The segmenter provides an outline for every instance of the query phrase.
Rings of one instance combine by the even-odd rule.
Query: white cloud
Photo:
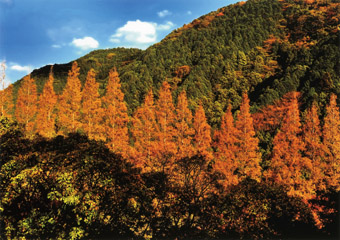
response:
[[[115,34],[111,35],[110,42],[117,44],[122,43],[129,47],[137,47],[144,48],[153,43],[157,42],[157,32],[160,31],[170,30],[175,25],[170,21],[163,24],[158,24],[154,22],[146,22],[137,20],[135,21],[128,21],[125,25],[121,27],[116,30]]]
[[[143,44],[148,43],[152,43],[156,41],[156,24],[151,22],[145,22],[138,20],[134,21],[129,21],[123,26],[116,30],[116,33],[111,36],[110,41],[115,43],[118,42],[119,38],[123,38],[125,41]]]
[[[32,67],[28,66],[22,66],[18,64],[14,64],[9,67],[10,70],[22,72],[29,73],[33,70]]]
[[[171,12],[167,10],[162,10],[164,11],[161,11],[157,13],[159,17],[163,18],[164,17],[171,15],[173,14]]]
[[[191,11],[187,11],[188,16],[189,15],[192,15],[192,12]]]
[[[170,21],[169,21],[164,24],[157,25],[157,29],[160,30],[170,30],[173,26],[174,28],[174,24]]]
[[[71,44],[72,45],[76,47],[82,49],[80,50],[85,50],[94,49],[99,47],[99,42],[93,38],[91,37],[83,37],[85,38],[80,38],[78,39],[74,38]]]

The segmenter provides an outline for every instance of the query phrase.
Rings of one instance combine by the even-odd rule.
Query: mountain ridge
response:
[[[229,5],[204,15],[173,31],[159,42],[144,50],[120,48],[93,51],[77,60],[80,67],[80,79],[84,84],[86,73],[93,67],[97,73],[97,80],[100,84],[100,93],[104,94],[109,69],[116,67],[120,75],[123,90],[130,114],[140,105],[148,90],[152,88],[156,95],[161,84],[165,79],[171,84],[175,98],[183,90],[187,91],[191,109],[196,107],[198,101],[203,101],[210,123],[217,125],[227,103],[231,101],[233,110],[240,106],[242,92],[249,92],[253,111],[272,102],[290,91],[303,91],[303,100],[308,105],[313,101],[325,103],[330,92],[340,94],[340,55],[338,50],[339,20],[339,1],[286,1],[250,0]],[[60,93],[66,82],[67,73],[72,63],[54,65],[55,81],[54,85],[56,92]],[[38,91],[42,91],[43,83],[48,79],[49,65],[32,72],[31,76],[36,80]],[[189,72],[178,77],[178,70],[184,66],[188,66]],[[14,85],[18,87],[18,82]]]

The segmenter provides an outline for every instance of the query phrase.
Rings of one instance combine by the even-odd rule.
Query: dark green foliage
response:
[[[242,4],[234,4],[203,16],[169,34],[165,39],[145,50],[119,48],[104,50],[96,50],[77,60],[80,67],[80,80],[84,83],[87,71],[91,68],[96,69],[97,79],[100,84],[100,93],[103,94],[107,81],[108,73],[111,68],[116,67],[120,75],[123,90],[130,114],[139,106],[150,88],[157,94],[162,82],[166,79],[172,86],[174,96],[185,89],[191,102],[190,108],[194,109],[199,101],[203,102],[209,122],[214,127],[218,126],[222,113],[230,101],[234,110],[239,107],[242,93],[248,91],[254,110],[271,103],[290,91],[301,91],[307,107],[314,99],[323,105],[330,92],[340,93],[340,70],[339,31],[337,27],[339,23],[339,4],[332,7],[331,3],[339,3],[339,0],[310,4],[294,1],[250,0]],[[64,86],[71,63],[54,65],[55,83],[55,91],[60,94]],[[34,71],[32,75],[41,91],[50,71],[50,65]],[[190,72],[180,77],[174,73],[182,66],[190,66]],[[271,38],[275,40],[269,44],[265,41]],[[15,84],[15,90],[19,86],[19,82]],[[321,7],[328,7],[323,11]]]

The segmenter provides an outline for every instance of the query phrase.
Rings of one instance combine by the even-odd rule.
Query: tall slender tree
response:
[[[36,129],[39,134],[45,137],[49,138],[54,137],[56,133],[55,130],[55,112],[54,114],[55,107],[57,100],[57,96],[54,91],[53,84],[54,80],[53,73],[53,67],[51,67],[51,68],[48,81],[45,83],[42,94],[40,95],[38,103],[38,108],[36,120]]]
[[[6,65],[4,61],[0,63],[0,116],[10,117],[13,109],[13,100],[12,98],[13,86],[12,84],[10,85],[6,88],[5,83],[5,79],[6,75],[5,70],[6,72]]]
[[[310,198],[313,194],[313,189],[309,187],[308,176],[305,176],[305,170],[311,165],[309,159],[301,155],[302,151],[304,151],[304,144],[301,138],[301,125],[299,113],[297,94],[297,92],[289,104],[287,113],[284,118],[280,129],[274,138],[273,143],[273,155],[270,167],[266,175],[273,180],[281,184],[285,185],[289,188],[288,195],[299,196],[305,199]]]
[[[133,155],[134,161],[137,166],[141,167],[143,171],[151,171],[152,169],[155,154],[156,128],[156,121],[155,110],[154,97],[151,89],[146,96],[143,105],[137,109],[133,117],[132,122],[132,133],[134,140],[134,149],[135,151]]]
[[[33,135],[34,127],[34,119],[36,115],[37,109],[37,90],[35,82],[33,78],[29,75],[25,77],[24,77],[19,90],[17,100],[15,114],[16,120],[20,123],[25,125],[25,129],[26,133],[29,137]]]
[[[304,124],[302,128],[302,133],[303,141],[305,145],[304,154],[310,160],[311,165],[307,168],[311,170],[305,173],[309,175],[310,181],[312,181],[315,186],[316,190],[325,190],[324,177],[324,171],[325,165],[323,160],[325,156],[325,149],[322,143],[321,138],[322,136],[320,127],[320,123],[317,106],[315,102],[314,102],[310,109],[306,112]]]
[[[102,99],[104,108],[104,114],[105,130],[107,145],[112,151],[120,153],[126,157],[129,151],[129,147],[128,145],[129,141],[128,130],[127,126],[129,119],[127,112],[127,107],[124,101],[124,95],[121,90],[121,86],[120,79],[118,73],[116,69],[109,71],[109,77],[105,95]]]
[[[213,158],[211,148],[212,141],[211,134],[211,128],[209,124],[207,122],[204,109],[202,105],[201,103],[195,113],[194,120],[194,124],[193,122],[195,133],[193,141],[194,142],[195,154],[199,154],[210,160]]]
[[[223,181],[223,186],[227,187],[232,184],[236,184],[240,181],[236,173],[237,165],[236,155],[235,155],[238,150],[236,144],[237,140],[236,135],[237,137],[237,130],[235,127],[234,121],[231,110],[231,105],[229,104],[227,108],[226,113],[222,116],[220,129],[216,131],[214,137],[216,150],[215,157],[216,159],[215,164],[215,168],[219,171],[224,174],[225,178]]]
[[[80,112],[81,104],[81,83],[78,77],[79,75],[79,69],[78,65],[76,61],[74,61],[71,69],[68,74],[67,82],[62,94],[59,99],[58,106],[58,122],[61,133],[66,134],[70,132],[75,132],[81,128],[81,124],[80,120],[81,116]]]
[[[256,138],[253,123],[253,119],[250,113],[250,109],[248,95],[245,93],[243,96],[239,114],[238,115],[235,124],[237,131],[236,130],[237,144],[238,148],[236,152],[237,167],[240,175],[244,177],[246,176],[252,178],[256,180],[260,180],[261,172],[261,168],[260,166],[261,156],[258,145],[260,141]]]
[[[192,143],[193,136],[195,132],[192,125],[192,118],[193,118],[191,110],[188,107],[188,102],[186,92],[182,91],[178,97],[176,109],[175,110],[176,114],[175,118],[176,136],[177,153],[176,158],[179,159],[186,157],[190,157],[193,155],[194,151]]]
[[[103,117],[104,111],[103,111],[101,99],[98,91],[100,83],[96,82],[95,75],[96,75],[94,69],[90,69],[87,75],[86,81],[82,93],[82,110],[81,108],[82,116],[82,125],[84,132],[88,135],[89,139],[100,140],[105,140],[104,132]]]
[[[156,169],[163,171],[168,171],[172,169],[175,156],[177,152],[177,148],[173,138],[176,134],[175,123],[175,118],[173,101],[169,83],[164,81],[160,89],[159,93],[159,97],[156,103],[156,109],[155,109],[157,125],[157,130],[156,134],[157,138],[157,145],[155,146],[155,150],[158,156],[158,159]]]
[[[326,108],[326,115],[324,119],[323,136],[323,142],[326,150],[325,165],[326,163],[325,174],[325,178],[327,187],[335,188],[336,190],[340,190],[340,120],[339,109],[337,106],[337,97],[335,94],[331,94],[329,105]]]
[[[13,85],[11,84],[5,89],[0,90],[0,107],[1,109],[0,116],[4,116],[10,118],[12,117],[13,113],[13,106],[14,108],[13,99]]]

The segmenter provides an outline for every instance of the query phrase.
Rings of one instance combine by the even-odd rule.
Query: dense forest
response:
[[[340,92],[340,2],[336,0],[283,0],[279,1],[249,0],[222,8],[201,17],[171,33],[160,42],[145,50],[121,48],[95,51],[68,64],[46,66],[33,72],[0,92],[0,161],[1,171],[0,238],[67,239],[152,239],[230,239],[339,238],[340,150],[340,117],[338,99]]]

